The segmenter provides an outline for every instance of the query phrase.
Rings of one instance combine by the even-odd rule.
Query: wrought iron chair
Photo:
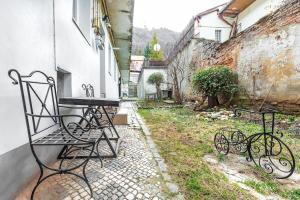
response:
[[[94,97],[94,89],[92,85],[91,84],[85,85],[87,84],[82,84],[82,87],[86,94],[86,97]]]
[[[113,121],[116,115],[117,111],[118,110],[113,107],[109,107],[109,111],[107,113],[106,109],[100,107],[96,107],[94,110],[94,116],[96,116],[101,125],[101,128],[107,128],[110,132],[113,137],[113,130],[116,134],[118,138],[119,136],[119,135],[114,126],[111,122]],[[86,94],[86,97],[94,97],[94,87],[90,84],[82,84],[82,87]],[[107,116],[109,117],[106,117]]]
[[[90,158],[99,139],[99,133],[94,130],[89,120],[79,115],[63,115],[59,113],[55,83],[53,78],[40,71],[34,71],[27,75],[21,75],[16,69],[12,69],[7,73],[12,80],[14,85],[19,85],[21,94],[30,147],[33,155],[40,169],[40,175],[36,184],[31,193],[31,199],[34,199],[34,194],[39,185],[47,179],[55,175],[64,174],[72,175],[78,177],[86,183],[90,191],[90,195],[93,195],[92,189],[88,181],[86,174],[86,166]],[[67,150],[62,157],[58,168],[54,168],[43,161],[38,154],[36,147],[45,147],[47,146],[67,146]],[[83,149],[88,155],[84,157],[84,159],[74,164],[70,167],[64,158],[75,152],[82,152]],[[73,171],[80,168],[82,166],[82,175],[77,174]],[[52,172],[45,176],[44,170],[48,170]],[[74,117],[79,120],[74,121]]]

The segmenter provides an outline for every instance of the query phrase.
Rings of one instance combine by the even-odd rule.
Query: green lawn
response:
[[[252,199],[254,198],[234,184],[229,183],[225,176],[221,173],[212,170],[202,159],[203,155],[216,153],[214,148],[213,141],[214,134],[222,127],[235,127],[249,134],[261,131],[261,126],[256,124],[238,120],[208,120],[194,112],[184,108],[177,108],[175,109],[140,109],[139,112],[144,118],[148,126],[151,128],[152,136],[158,147],[162,156],[168,165],[170,174],[180,187],[181,190],[185,195],[187,199]],[[277,194],[289,199],[300,199],[300,190],[293,190],[286,188],[273,179],[263,174],[261,176],[261,182],[247,182],[246,184],[251,187],[264,194]],[[287,137],[285,141],[295,150],[300,149],[300,141]],[[300,154],[297,150],[296,160],[299,168]]]

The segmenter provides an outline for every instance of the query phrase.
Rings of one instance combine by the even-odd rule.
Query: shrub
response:
[[[237,74],[232,71],[232,70],[225,66],[213,66],[202,69],[201,69],[194,74],[193,79],[192,81],[194,90],[209,98],[209,106],[212,106],[219,105],[218,98],[216,98],[220,95],[230,95],[231,99],[239,90],[239,86],[237,84]]]

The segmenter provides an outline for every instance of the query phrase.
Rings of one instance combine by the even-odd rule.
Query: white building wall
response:
[[[239,14],[237,18],[238,22],[237,21],[238,29],[239,29],[238,32],[240,32],[246,29],[254,24],[262,18],[278,9],[282,4],[284,0],[257,0],[252,3],[252,4]]]
[[[0,200],[7,200],[14,199],[18,193],[38,171],[38,168],[28,146],[28,138],[19,86],[12,85],[12,81],[8,76],[8,70],[13,68],[16,69],[23,75],[29,74],[32,70],[40,70],[57,79],[57,67],[70,72],[72,81],[71,85],[72,96],[84,96],[85,94],[81,86],[84,83],[89,83],[95,86],[95,95],[100,96],[100,55],[96,48],[92,29],[89,30],[90,38],[85,39],[72,19],[72,14],[73,0],[32,0],[28,1],[20,0],[3,1],[0,7],[0,23],[2,28],[0,32],[0,85],[0,123],[1,127],[0,142],[0,179],[6,182],[0,185]],[[111,75],[106,75],[107,97],[118,98],[118,80],[119,74],[118,69],[114,70],[115,64],[112,68]],[[45,162],[51,162],[56,159],[58,147],[50,147],[48,148],[39,148],[38,151]],[[105,48],[107,48],[109,41],[107,30],[105,28],[106,42]],[[108,61],[103,67],[108,68]],[[108,53],[107,50],[105,53],[107,58]]]
[[[216,11],[209,14],[202,16],[200,20],[199,21],[195,20],[195,37],[198,38],[202,38],[211,40],[215,40],[215,31],[217,30],[221,30],[221,42],[223,42],[229,39],[230,36],[231,26],[229,25],[218,17],[218,15],[217,11]]]
[[[143,99],[145,98],[144,85],[144,76],[143,69],[141,72],[140,79],[139,79],[137,88],[138,98]]]
[[[114,68],[118,66],[114,63],[116,63],[115,56],[113,49],[109,47],[108,32],[106,35],[106,46],[105,44],[106,57],[105,61],[106,67],[105,65],[106,70],[105,71],[107,72],[105,76],[106,82],[106,95],[104,95],[108,98],[118,98],[119,95],[118,90],[118,83],[119,71],[118,69],[116,70],[116,75],[114,73],[115,73],[115,72]],[[111,53],[108,52],[110,51]],[[114,77],[116,76],[116,78]],[[109,66],[110,65],[112,66]]]
[[[53,28],[52,1],[46,0],[34,0],[30,1],[16,0],[1,3],[0,10],[0,23],[2,27],[0,34],[0,83],[3,87],[0,87],[0,121],[1,127],[0,150],[0,155],[9,151],[28,142],[28,141],[19,87],[12,85],[12,81],[7,74],[9,69],[14,68],[18,70],[22,73],[28,73],[37,69],[41,70],[50,75],[56,77],[56,73],[54,63]]]
[[[95,96],[100,96],[100,60],[99,55],[96,48],[92,45],[94,40],[93,30],[91,28],[89,33],[90,37],[88,39],[89,43],[81,33],[79,29],[76,25],[74,21],[72,21],[72,12],[73,0],[63,0],[65,1],[55,0],[56,32],[55,31],[56,38],[56,65],[72,74],[72,96],[77,96],[84,95],[84,92],[81,86],[83,83],[88,84],[92,84],[95,89]]]
[[[192,73],[193,71],[190,66],[191,64],[193,52],[198,40],[196,39],[194,39],[183,48],[173,59],[167,66],[168,69],[171,69],[176,66],[179,65],[185,68],[183,76],[185,76],[182,78],[180,72],[179,74],[180,68],[177,69],[178,73],[178,80],[182,80],[180,92],[182,93],[183,97],[190,95],[191,91],[192,93],[190,84],[192,77]],[[169,74],[168,77],[168,81],[169,83],[173,83],[173,80],[171,76]]]
[[[72,75],[72,96],[83,96],[84,92],[81,87],[82,83],[90,83],[94,85],[96,96],[100,95],[100,56],[96,49],[86,41],[72,20],[72,0],[55,0],[55,34],[53,23],[53,2],[48,0],[33,0],[29,1],[17,0],[12,0],[0,5],[0,23],[4,28],[0,32],[0,84],[4,87],[0,87],[0,122],[6,124],[6,126],[2,126],[1,135],[0,143],[0,155],[3,154],[28,142],[19,88],[11,84],[11,80],[7,74],[8,70],[12,68],[19,70],[21,74],[28,74],[34,70],[40,70],[53,77],[56,78],[56,68],[57,66],[71,73]],[[118,97],[118,81],[119,73],[116,69],[116,78],[114,78],[112,66],[112,74],[107,76],[107,97]],[[54,34],[55,36],[56,56],[54,53]],[[91,28],[91,39],[93,31]],[[108,68],[108,63],[106,63],[106,68]],[[106,39],[107,43],[110,40]],[[15,123],[19,124],[16,127]]]

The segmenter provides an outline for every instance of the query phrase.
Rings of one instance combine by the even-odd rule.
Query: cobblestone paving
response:
[[[103,166],[101,169],[101,162],[96,159],[90,160],[87,166],[87,176],[92,187],[93,191],[93,199],[110,199],[114,200],[121,199],[126,199],[130,200],[135,199],[151,199],[156,200],[165,198],[163,191],[165,187],[156,163],[147,145],[144,137],[139,128],[138,123],[132,111],[131,110],[129,120],[130,126],[118,126],[117,129],[122,138],[119,149],[118,158],[103,160]],[[36,193],[35,198],[45,200],[62,199],[66,200],[91,199],[89,195],[89,191],[85,183],[79,179],[68,175],[57,175],[50,178],[44,183],[41,184]],[[30,193],[36,181],[35,179],[19,196],[17,199],[29,199]]]

